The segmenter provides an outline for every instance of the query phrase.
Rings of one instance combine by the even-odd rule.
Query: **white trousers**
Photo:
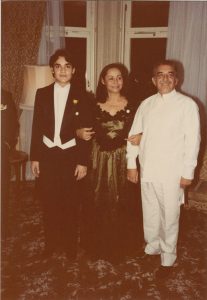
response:
[[[184,190],[180,188],[178,184],[150,183],[152,182],[142,182],[141,187],[143,214],[144,235],[146,243],[145,252],[152,255],[157,254],[161,254],[161,265],[166,266],[172,266],[177,258],[176,252],[178,235],[179,227],[180,205],[182,201],[184,194]]]

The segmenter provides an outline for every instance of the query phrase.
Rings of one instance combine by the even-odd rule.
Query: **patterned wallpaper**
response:
[[[11,92],[18,109],[19,100],[20,101],[23,84],[23,66],[26,64],[36,64],[37,60],[39,44],[40,43],[42,26],[46,9],[46,1],[8,1],[2,3],[2,58],[2,88],[3,88]]]

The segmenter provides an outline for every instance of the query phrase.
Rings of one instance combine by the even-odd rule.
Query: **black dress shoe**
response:
[[[85,259],[90,261],[93,262],[97,261],[99,259],[99,255],[96,253],[85,253],[84,258],[85,256]]]
[[[141,249],[135,253],[135,257],[139,258],[143,258],[147,256],[149,256],[149,255],[145,253],[144,249]]]
[[[77,255],[76,254],[72,254],[72,253],[67,251],[66,254],[67,260],[70,262],[75,262],[77,258]]]
[[[172,272],[173,271],[173,267],[171,266],[160,266],[158,270],[155,274],[155,276],[156,280],[160,280],[167,279]]]
[[[42,258],[44,259],[48,259],[52,257],[53,256],[55,252],[54,251],[49,249],[45,249],[42,254]]]

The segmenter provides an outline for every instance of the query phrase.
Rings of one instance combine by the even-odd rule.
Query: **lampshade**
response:
[[[25,105],[33,107],[34,105],[36,90],[39,88],[49,85],[54,82],[54,79],[52,75],[50,67],[47,65],[25,65],[24,68],[24,79],[23,90],[21,100],[20,102]]]

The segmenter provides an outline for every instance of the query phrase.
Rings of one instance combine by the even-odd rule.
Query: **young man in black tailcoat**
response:
[[[76,135],[76,129],[84,125],[90,125],[89,117],[90,113],[86,113],[89,109],[86,93],[79,87],[75,86],[72,79],[75,73],[75,69],[73,60],[70,54],[64,49],[58,49],[51,57],[49,62],[53,75],[55,79],[55,83],[43,88],[37,90],[36,95],[34,111],[31,147],[31,166],[33,174],[38,178],[38,193],[42,202],[45,239],[45,254],[49,256],[58,251],[64,251],[69,260],[74,260],[77,255],[78,239],[79,213],[80,203],[77,197],[77,191],[79,188],[79,182],[87,175],[87,165],[89,160],[90,148],[90,143],[79,139]]]

